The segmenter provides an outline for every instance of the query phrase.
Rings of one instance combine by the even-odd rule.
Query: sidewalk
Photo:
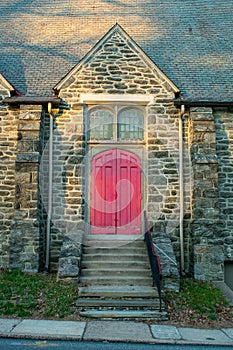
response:
[[[129,342],[152,343],[196,344],[229,345],[233,345],[233,328],[227,328],[218,330],[183,328],[160,324],[148,325],[142,322],[124,321],[90,321],[86,322],[66,321],[42,320],[35,320],[27,319],[23,320],[15,319],[0,319],[0,337],[22,338],[41,339],[55,339],[89,341],[106,341]]]

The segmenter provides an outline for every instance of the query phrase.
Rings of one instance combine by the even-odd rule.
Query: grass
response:
[[[208,325],[219,323],[231,323],[233,315],[232,310],[228,307],[228,303],[222,294],[223,293],[210,282],[204,281],[197,281],[191,278],[181,279],[181,286],[180,293],[172,292],[166,292],[165,296],[165,300],[170,318],[174,323],[183,321],[184,325]]]
[[[208,319],[217,319],[218,313],[219,308],[227,307],[227,303],[220,290],[216,288],[215,289],[211,283],[201,281],[199,282],[191,280],[187,280],[186,283],[183,282],[182,294],[184,299],[185,305],[188,305],[190,309],[196,310],[199,314],[203,315],[207,315]]]
[[[56,277],[53,273],[48,275],[42,274],[26,274],[16,270],[11,271],[3,270],[0,273],[0,315],[4,316],[48,318],[64,318],[70,315],[74,312],[75,308],[74,304],[77,296],[77,292],[74,284],[62,281],[56,281]]]
[[[72,282],[66,281],[57,281],[56,274],[28,274],[15,270],[11,271],[5,270],[0,270],[0,317],[16,317],[42,319],[54,319],[81,320],[79,313],[75,305],[77,297],[77,288]],[[169,319],[168,323],[183,326],[202,326],[210,328],[229,326],[233,327],[233,312],[228,306],[220,290],[214,287],[210,282],[198,281],[189,278],[181,281],[181,288],[180,293],[168,291],[165,294],[164,300],[167,308]]]

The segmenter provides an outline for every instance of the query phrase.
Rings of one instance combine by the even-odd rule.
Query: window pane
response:
[[[127,109],[120,113],[118,117],[118,126],[117,124],[118,138],[120,140],[143,140],[144,138],[144,128],[143,130],[144,120],[143,115],[139,110],[133,109]]]
[[[90,136],[90,140],[109,140],[113,139],[113,115],[107,110],[102,110],[98,109],[90,112],[90,130],[89,132]]]

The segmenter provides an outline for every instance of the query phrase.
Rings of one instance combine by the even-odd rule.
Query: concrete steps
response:
[[[124,245],[119,247],[114,247],[107,242],[108,245],[104,247],[93,247],[93,244],[88,246],[84,245],[83,250],[83,254],[81,266],[82,270],[80,279],[80,283],[82,286],[95,285],[135,285],[133,286],[142,285],[151,285],[152,283],[151,273],[148,258],[145,249],[144,242],[141,241],[136,243],[132,242],[128,243],[124,242]],[[139,261],[140,267],[137,266]]]
[[[155,308],[159,309],[159,300],[154,298],[150,299],[137,298],[137,299],[132,298],[118,299],[111,299],[89,298],[79,298],[77,301],[77,306],[80,307],[91,307],[104,308],[108,307],[109,308],[139,308],[143,307],[144,309]]]
[[[116,276],[118,275],[110,276],[96,275],[95,277],[93,276],[84,276],[80,278],[80,281],[81,285],[88,285],[92,284],[99,285],[109,285],[107,284],[114,285],[127,285],[136,286],[140,285],[145,286],[143,285],[148,285],[153,282],[151,282],[151,277],[143,277],[145,276],[138,277],[129,275],[127,276]]]
[[[126,268],[122,268],[122,266],[116,266],[112,267],[108,267],[103,268],[102,266],[99,268],[94,268],[92,265],[92,268],[87,268],[85,272],[84,273],[86,277],[92,276],[96,276],[107,277],[107,276],[112,277],[112,276],[117,277],[122,276],[120,277],[125,277],[129,276],[136,277],[140,278],[142,276],[151,278],[151,270],[149,269],[143,269],[143,267],[139,268],[134,268],[130,267]]]
[[[142,247],[134,246],[130,248],[130,246],[126,245],[121,247],[116,247],[115,249],[111,247],[102,247],[96,248],[87,246],[87,247],[83,246],[83,251],[85,255],[106,254],[116,254],[120,256],[125,254],[130,253],[136,255],[144,255],[144,247]],[[132,251],[133,248],[133,253]]]
[[[82,269],[95,269],[97,265],[100,269],[108,269],[112,268],[114,269],[118,268],[125,269],[132,269],[132,262],[129,260],[127,261],[121,260],[122,261],[114,260],[101,261],[97,260],[84,260],[83,258],[82,265]],[[136,269],[143,269],[145,264],[145,261],[134,261],[133,266]]]
[[[123,242],[119,247],[119,240],[115,246],[114,241],[98,241],[98,247],[95,246],[95,241],[84,242],[80,281],[79,282],[77,306],[80,310],[80,315],[87,317],[105,319],[151,319],[162,320],[166,318],[166,313],[164,310],[160,311],[160,306],[157,289],[152,286],[153,283],[145,244],[143,240],[137,241]]]
[[[94,286],[80,287],[78,289],[79,293],[79,297],[86,297],[91,298],[89,297],[100,298],[120,299],[123,298],[158,298],[158,294],[156,289],[154,287],[148,286],[131,286],[125,285],[123,286],[102,285],[98,286]]]
[[[126,320],[130,319],[137,320],[143,320],[141,319],[163,321],[167,320],[167,316],[165,311],[159,312],[161,311],[153,310],[86,310],[88,311],[84,311],[80,312],[80,315],[84,317],[103,319],[122,319]]]
[[[127,261],[131,263],[133,262],[142,261],[146,263],[148,263],[148,257],[144,255],[146,254],[140,253],[142,254],[134,253],[133,251],[125,250],[124,252],[120,253],[116,250],[112,252],[110,248],[109,249],[102,253],[88,254],[85,252],[85,249],[83,249],[83,263],[87,261],[95,261],[93,260],[100,261],[104,261],[102,262],[115,260],[116,261]]]

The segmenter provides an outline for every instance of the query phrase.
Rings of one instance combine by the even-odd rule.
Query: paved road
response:
[[[130,343],[96,342],[91,342],[69,341],[61,341],[53,340],[55,341],[36,340],[14,339],[4,338],[0,338],[0,350],[19,350],[23,349],[28,350],[33,350],[37,349],[50,350],[54,349],[55,350],[222,350],[233,349],[233,346],[216,346],[208,345],[204,346],[196,345],[177,345],[173,344],[169,345],[165,344],[150,344]]]

